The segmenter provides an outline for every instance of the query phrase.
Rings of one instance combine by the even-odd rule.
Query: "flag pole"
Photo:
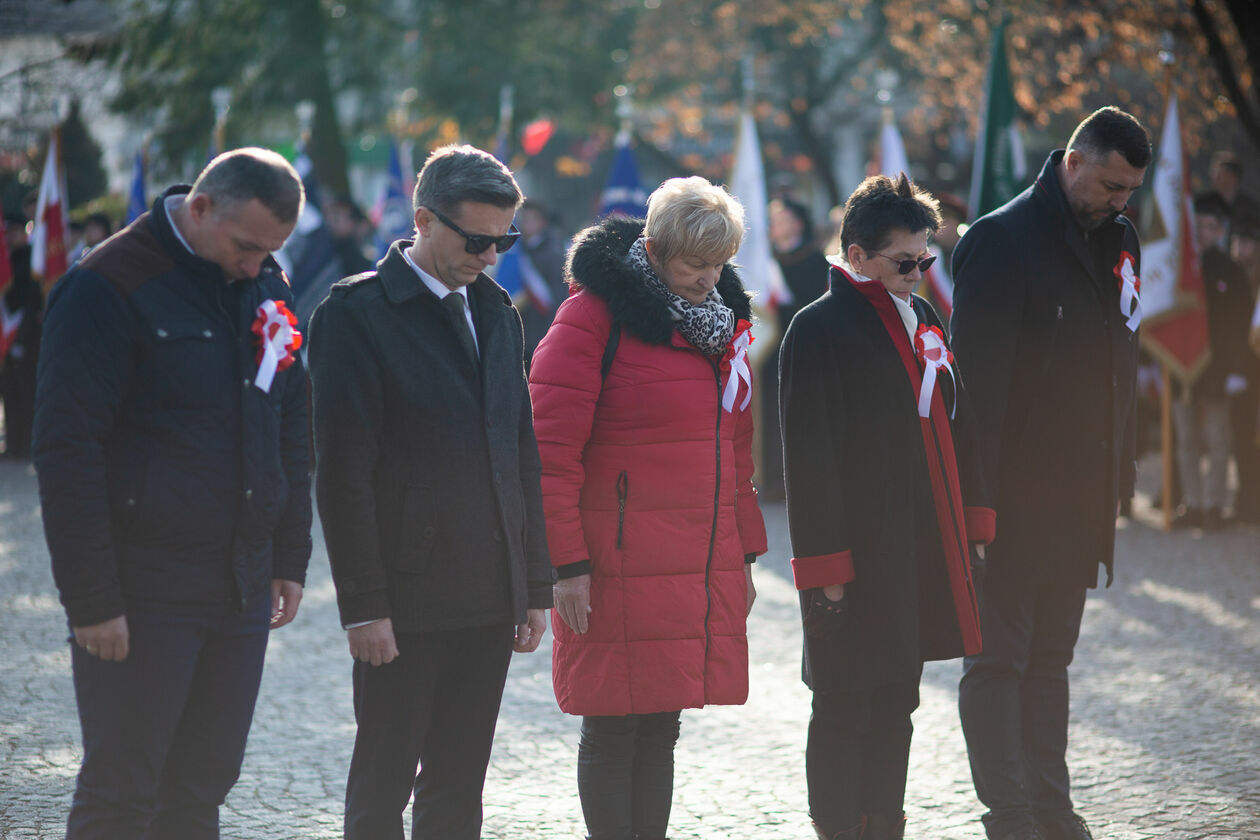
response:
[[[1174,480],[1172,443],[1173,437],[1171,399],[1171,377],[1168,365],[1161,363],[1161,393],[1160,408],[1162,485],[1161,502],[1161,525],[1164,532],[1172,529],[1173,512]]]
[[[1161,527],[1166,532],[1171,530],[1175,503],[1174,496],[1173,428],[1172,421],[1172,376],[1167,362],[1161,362],[1160,417],[1161,441]],[[1173,91],[1172,66],[1174,59],[1174,41],[1170,32],[1165,32],[1159,57],[1163,65],[1166,99],[1171,98]]]

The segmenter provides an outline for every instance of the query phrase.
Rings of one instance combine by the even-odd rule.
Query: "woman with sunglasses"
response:
[[[995,516],[985,499],[970,405],[938,316],[927,302],[911,293],[934,259],[928,254],[929,237],[941,224],[937,201],[902,175],[895,180],[882,175],[866,179],[846,202],[840,229],[842,253],[832,257],[831,290],[795,316],[782,345],[780,393],[793,573],[800,594],[805,635],[803,679],[814,692],[806,755],[809,812],[820,839],[887,840],[904,836],[903,804],[912,726],[923,662],[979,652],[981,642],[972,567],[994,535]]]
[[[583,716],[578,756],[578,790],[588,831],[593,840],[664,840],[672,801],[674,747],[679,734],[680,710],[712,704],[743,704],[748,694],[748,653],[744,622],[755,597],[750,563],[766,549],[766,532],[752,483],[752,419],[748,360],[749,298],[731,264],[743,234],[743,209],[728,193],[699,177],[668,180],[649,197],[647,220],[610,219],[579,234],[568,257],[568,281],[573,289],[535,353],[529,381],[543,470],[542,483],[551,560],[556,569],[552,682],[562,711]]]

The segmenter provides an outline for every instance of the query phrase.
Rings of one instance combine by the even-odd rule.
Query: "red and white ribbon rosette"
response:
[[[1122,251],[1120,259],[1112,271],[1119,278],[1120,298],[1120,312],[1126,319],[1126,327],[1134,333],[1140,324],[1142,317],[1142,308],[1139,295],[1140,289],[1140,279],[1136,273],[1134,256],[1127,251]]]
[[[735,332],[720,362],[721,370],[729,374],[722,396],[722,406],[728,412],[733,412],[741,378],[749,387],[740,406],[740,412],[747,408],[751,399],[752,379],[747,360],[748,349],[754,339],[751,333],[751,323],[741,318],[737,323]]]
[[[282,300],[266,300],[257,308],[257,316],[250,329],[259,338],[259,347],[256,359],[259,366],[253,382],[261,391],[268,392],[277,372],[285,370],[295,362],[293,352],[302,345],[302,334],[296,329],[297,319]]]
[[[930,416],[932,396],[936,386],[938,371],[944,369],[956,383],[956,379],[951,366],[954,360],[953,354],[948,349],[940,327],[919,324],[914,340],[915,354],[923,364],[924,369],[918,403],[919,417],[926,418]],[[950,418],[953,419],[955,406],[950,409]]]

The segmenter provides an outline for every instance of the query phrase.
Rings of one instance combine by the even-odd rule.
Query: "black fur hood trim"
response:
[[[638,219],[616,218],[606,220],[582,231],[576,236],[566,261],[566,280],[572,287],[585,289],[606,302],[614,319],[632,334],[649,344],[668,344],[675,328],[667,304],[644,284],[626,258],[631,247],[643,232],[645,221]],[[737,319],[752,320],[750,298],[734,268],[728,263],[723,269],[717,285],[718,292]]]

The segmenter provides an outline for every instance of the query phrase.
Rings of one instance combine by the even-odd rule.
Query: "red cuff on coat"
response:
[[[996,513],[994,509],[985,507],[965,507],[964,512],[966,533],[969,541],[988,545],[994,540],[996,532]]]
[[[853,568],[851,552],[847,550],[842,552],[808,557],[793,557],[791,561],[796,589],[801,590],[847,583],[855,579],[855,573]]]

